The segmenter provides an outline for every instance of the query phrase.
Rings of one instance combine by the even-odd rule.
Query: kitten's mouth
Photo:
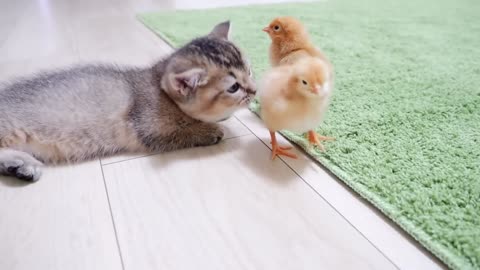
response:
[[[248,105],[249,105],[252,99],[250,96],[247,96],[243,98],[239,103],[239,105],[243,106]]]

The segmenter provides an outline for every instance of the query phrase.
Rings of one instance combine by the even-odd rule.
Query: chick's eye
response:
[[[280,30],[280,26],[276,25],[274,27],[275,32],[276,31]]]
[[[302,83],[305,85],[309,84],[304,80],[302,80]]]
[[[240,87],[239,82],[238,84],[237,82],[233,84],[227,91],[227,92],[232,93],[234,93],[238,91]]]

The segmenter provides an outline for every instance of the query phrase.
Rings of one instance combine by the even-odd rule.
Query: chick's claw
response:
[[[290,148],[291,150],[291,147],[281,147],[277,144],[272,144],[272,154],[271,158],[273,161],[276,157],[277,156],[285,156],[295,159],[299,158],[295,154],[288,152],[286,148]]]
[[[281,150],[290,150],[294,147],[288,146],[279,146],[277,147]],[[271,143],[272,145],[272,142]]]
[[[312,131],[308,131],[308,139],[311,144],[315,145],[320,148],[320,149],[323,153],[325,150],[325,148],[321,142],[322,141],[332,141],[336,139],[332,137],[322,136],[316,133],[315,131],[311,130]]]
[[[292,158],[297,159],[297,156],[294,154],[287,151],[288,150],[292,149],[292,147],[283,147],[279,146],[277,141],[276,139],[275,132],[270,132],[272,148],[272,154],[271,158],[273,161],[276,157],[277,156],[286,156]]]

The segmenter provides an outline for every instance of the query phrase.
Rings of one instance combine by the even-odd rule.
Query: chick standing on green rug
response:
[[[288,152],[291,147],[280,147],[277,142],[275,132],[281,130],[288,130],[301,133],[308,132],[308,139],[310,144],[318,146],[321,150],[326,151],[321,141],[334,140],[334,138],[318,135],[314,130],[322,121],[329,104],[329,100],[333,89],[333,67],[323,53],[313,45],[304,26],[297,19],[290,17],[278,17],[262,30],[268,33],[272,41],[270,48],[270,60],[273,68],[265,74],[260,89],[261,116],[270,132],[272,148],[272,161],[278,154],[293,158],[297,158],[295,154]]]

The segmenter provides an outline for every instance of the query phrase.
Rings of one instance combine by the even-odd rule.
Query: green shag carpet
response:
[[[480,269],[480,0],[434,0],[414,1],[370,0],[349,1],[345,0],[329,0],[315,3],[289,4],[143,14],[139,17],[145,24],[175,46],[182,45],[195,36],[205,34],[217,23],[230,18],[233,25],[233,39],[249,56],[258,78],[269,66],[267,53],[270,39],[261,30],[274,17],[281,15],[292,15],[301,19],[307,26],[315,43],[325,51],[336,67],[336,82],[333,99],[325,121],[316,131],[338,139],[334,142],[326,143],[327,153],[305,150],[404,229],[450,267],[456,269]],[[306,146],[306,140],[298,134],[283,132],[286,137],[300,146]],[[258,104],[254,104],[251,109],[258,110]]]

